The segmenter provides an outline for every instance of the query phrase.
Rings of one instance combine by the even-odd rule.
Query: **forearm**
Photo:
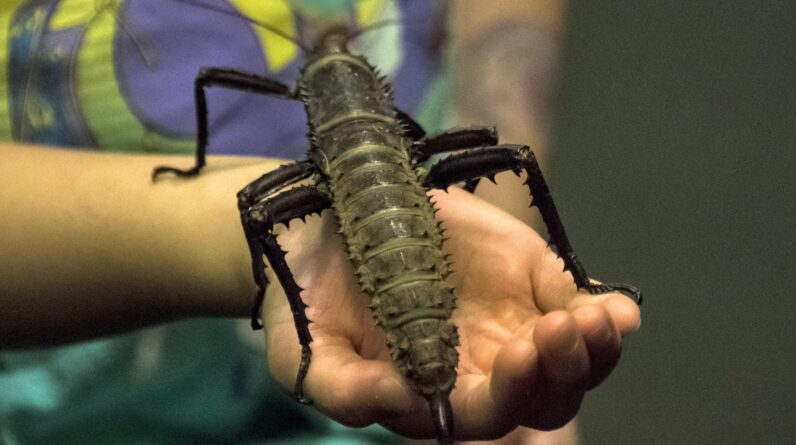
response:
[[[197,178],[188,180],[165,178],[153,184],[150,180],[151,167],[166,162],[190,165],[190,158],[111,154],[0,144],[0,246],[0,347],[53,344],[100,336],[187,316],[245,316],[249,313],[252,288],[249,261],[236,207],[235,194],[245,183],[280,164],[276,161],[248,158],[213,158],[208,169]]]
[[[486,6],[473,0],[462,0],[454,4],[454,19],[452,23],[452,60],[456,85],[455,113],[457,122],[462,125],[496,125],[502,143],[529,145],[544,167],[548,146],[561,37],[565,22],[566,2],[559,0],[498,0]],[[512,174],[498,175],[499,188],[483,180],[477,193],[524,221],[532,221],[537,216],[528,207],[529,198],[527,188]]]
[[[452,60],[456,85],[455,120],[461,125],[493,125],[497,127],[501,143],[514,143],[530,146],[542,164],[546,164],[561,40],[566,20],[566,2],[562,0],[496,0],[487,6],[474,0],[461,0],[455,3],[454,18],[452,25]],[[538,214],[528,207],[530,200],[527,187],[522,183],[524,179],[505,173],[497,176],[497,186],[486,181],[480,183],[477,194],[518,218],[541,227]],[[577,443],[576,421],[572,421],[562,428],[552,431],[542,431],[520,428],[496,443],[514,444]]]

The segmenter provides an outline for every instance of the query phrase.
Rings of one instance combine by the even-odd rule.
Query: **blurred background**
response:
[[[573,244],[593,277],[637,283],[645,292],[641,332],[627,340],[622,363],[608,381],[587,396],[580,417],[582,444],[699,444],[703,443],[770,444],[796,443],[796,354],[793,337],[796,308],[794,292],[795,224],[794,150],[796,146],[796,2],[767,0],[758,2],[571,1],[570,5],[550,158],[551,184]]]

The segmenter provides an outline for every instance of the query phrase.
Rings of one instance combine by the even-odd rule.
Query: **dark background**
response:
[[[796,147],[796,1],[640,2],[626,0],[610,2],[572,2],[554,134],[551,184],[573,244],[592,276],[638,284],[645,291],[641,332],[627,339],[621,364],[607,382],[587,395],[579,420],[584,444],[699,444],[708,443],[765,444],[796,443],[796,354],[792,337],[796,308],[793,281],[795,207],[794,154]]]

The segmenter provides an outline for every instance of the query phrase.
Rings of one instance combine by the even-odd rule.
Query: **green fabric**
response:
[[[153,133],[147,130],[130,108],[115,73],[114,36],[120,30],[117,11],[121,4],[117,2],[111,2],[89,15],[84,15],[84,25],[83,43],[78,54],[76,78],[79,100],[82,106],[82,112],[98,146],[109,151],[137,152],[142,148],[148,152],[181,153],[192,153],[196,147],[195,138],[176,139]],[[61,0],[55,20],[71,11],[78,13],[94,7],[94,0]]]
[[[439,131],[443,129],[450,128],[450,105],[452,98],[452,84],[450,79],[451,75],[448,71],[444,71],[434,82],[429,89],[420,106],[415,118],[424,128],[429,133]]]
[[[353,430],[334,423],[310,407],[299,405],[268,378],[262,349],[241,347],[240,333],[246,328],[244,321],[206,319],[186,321],[150,329],[142,333],[130,334],[64,348],[2,354],[2,363],[6,369],[0,376],[0,399],[4,404],[25,403],[26,407],[0,423],[8,443],[37,444],[132,444],[235,443],[291,444],[360,444],[403,443],[400,439],[375,426],[364,430]],[[157,367],[148,370],[135,363],[143,348],[160,350]],[[78,406],[60,403],[74,396],[79,391],[81,402]],[[86,375],[91,379],[79,379],[77,385],[62,385],[76,375]],[[154,338],[161,344],[152,344],[147,338]]]
[[[1,6],[0,9],[0,139],[6,140],[11,139],[11,126],[10,105],[8,89],[8,67],[9,45],[9,29],[11,22],[12,15],[6,12],[6,6]],[[7,8],[10,12],[10,7]]]

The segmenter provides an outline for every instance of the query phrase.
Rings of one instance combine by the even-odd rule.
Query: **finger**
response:
[[[534,342],[539,352],[540,378],[537,384],[536,395],[524,420],[525,426],[546,430],[559,428],[574,418],[581,404],[590,376],[590,370],[588,353],[574,317],[566,311],[554,311],[541,318],[534,329]]]
[[[538,371],[538,352],[533,342],[522,338],[517,338],[508,343],[500,350],[495,359],[491,375],[487,378],[479,376],[462,377],[458,390],[452,394],[452,400],[461,438],[486,440],[499,438],[515,429],[522,417],[520,413],[531,401]],[[477,382],[474,377],[481,377]]]
[[[620,333],[624,336],[637,332],[640,328],[641,320],[640,307],[633,301],[629,298],[621,294],[615,293],[611,293],[605,301],[604,306],[608,311],[616,326]]]
[[[628,297],[617,292],[595,295],[588,294],[584,292],[580,294],[572,300],[568,306],[569,310],[573,311],[580,307],[592,305],[599,305],[605,308],[608,312],[614,324],[622,336],[626,336],[639,330],[641,321],[640,307]]]
[[[598,385],[613,371],[619,360],[621,353],[621,336],[614,324],[608,312],[604,307],[596,305],[588,305],[576,309],[573,313],[575,320],[588,352],[590,367],[590,378],[588,389],[592,389]]]
[[[422,409],[425,402],[411,390],[392,363],[386,361],[362,359],[347,341],[341,340],[334,343],[330,341],[313,349],[313,359],[305,383],[306,393],[318,409],[339,422],[352,427],[363,427],[384,419],[399,416],[404,416]]]
[[[455,422],[455,434],[458,440],[493,440],[504,436],[517,427],[522,417],[521,413],[526,409],[531,400],[538,370],[538,355],[535,345],[527,339],[517,338],[506,344],[497,354],[491,375],[469,374],[459,376],[451,398]],[[425,408],[422,413],[414,413],[412,417],[407,416],[392,419],[384,424],[392,430],[411,437],[422,438],[433,437],[433,427],[430,422],[430,415]]]

